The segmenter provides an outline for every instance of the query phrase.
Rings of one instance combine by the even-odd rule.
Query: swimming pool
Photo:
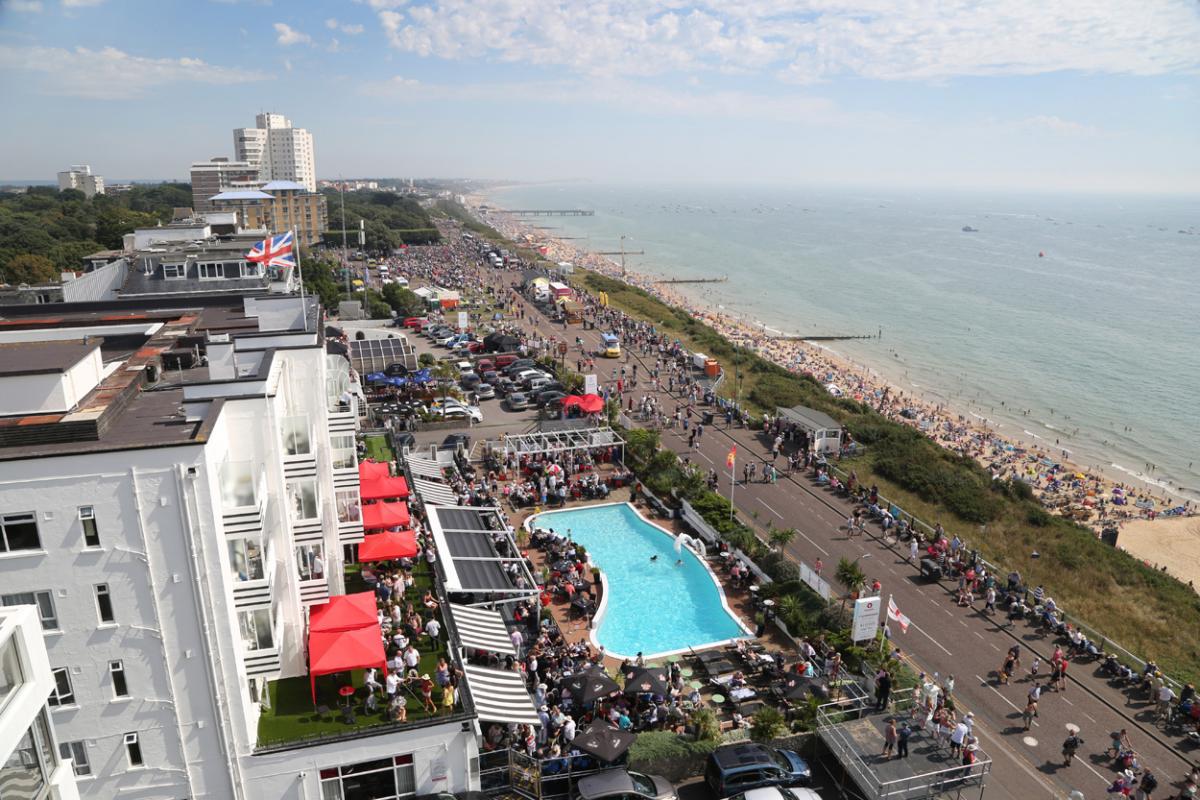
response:
[[[541,528],[552,528],[559,533],[570,531],[571,538],[585,547],[593,564],[601,569],[604,577],[603,597],[592,633],[593,642],[615,657],[633,657],[640,651],[648,658],[721,643],[751,634],[729,608],[720,585],[705,563],[686,546],[677,554],[673,535],[644,519],[629,503],[618,503],[540,514],[529,521]]]

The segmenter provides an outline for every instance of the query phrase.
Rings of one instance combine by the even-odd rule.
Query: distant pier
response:
[[[517,216],[594,216],[594,210],[580,209],[517,209],[515,210],[506,210],[505,213]]]
[[[781,341],[829,341],[852,340],[873,339],[882,338],[882,331],[881,329],[875,334],[819,335],[787,334],[776,335],[769,338],[776,340]]]
[[[722,277],[708,278],[682,279],[666,279],[654,281],[657,284],[698,284],[719,283],[728,282],[728,276],[720,276]]]

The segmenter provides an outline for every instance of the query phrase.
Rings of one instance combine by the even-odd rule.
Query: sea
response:
[[[591,209],[595,216],[529,218],[527,222],[588,251],[645,251],[625,258],[629,270],[664,278],[729,278],[726,282],[674,286],[690,298],[773,331],[802,336],[881,335],[821,343],[906,391],[976,417],[1006,435],[1120,479],[1149,483],[1155,495],[1196,501],[1200,490],[1200,197],[913,192],[717,186],[644,186],[595,183],[553,183],[496,188],[485,193],[492,204],[505,209]]]

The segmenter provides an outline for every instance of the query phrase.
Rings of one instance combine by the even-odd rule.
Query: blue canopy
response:
[[[367,381],[373,383],[382,383],[388,381],[388,376],[382,372],[368,373],[366,377]]]
[[[393,386],[400,387],[406,385],[408,381],[404,378],[398,377],[385,378],[387,383]]]
[[[417,371],[410,375],[410,380],[419,383],[427,383],[433,380],[429,369],[425,368]]]

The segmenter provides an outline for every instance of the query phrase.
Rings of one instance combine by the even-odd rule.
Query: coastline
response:
[[[779,331],[756,319],[752,322],[724,307],[654,281],[663,276],[621,269],[618,263],[565,242],[508,215],[491,204],[482,217],[478,205],[492,202],[484,193],[468,196],[469,210],[510,239],[545,249],[545,256],[554,261],[568,261],[644,290],[666,304],[686,310],[722,335],[793,372],[808,373],[823,383],[836,383],[846,395],[881,408],[886,401],[895,412],[897,403],[917,412],[916,420],[888,412],[891,419],[917,427],[946,448],[972,456],[999,477],[1020,477],[1030,482],[1047,508],[1080,517],[1097,516],[1089,511],[1103,500],[1113,514],[1107,519],[1079,519],[1095,530],[1112,523],[1119,524],[1161,515],[1165,510],[1182,506],[1195,515],[1195,504],[1159,483],[1114,467],[1115,463],[1080,466],[1069,450],[1025,429],[1018,434],[1010,428],[1023,426],[1018,421],[988,419],[977,406],[952,399],[890,373],[856,361],[827,344],[776,338]],[[1056,477],[1041,469],[1048,461],[1057,465],[1057,477],[1070,476],[1071,490],[1064,493],[1060,481],[1051,497],[1043,487],[1052,485]],[[1042,427],[1040,422],[1030,418],[1024,428]],[[1027,454],[1028,465],[1020,461]]]

